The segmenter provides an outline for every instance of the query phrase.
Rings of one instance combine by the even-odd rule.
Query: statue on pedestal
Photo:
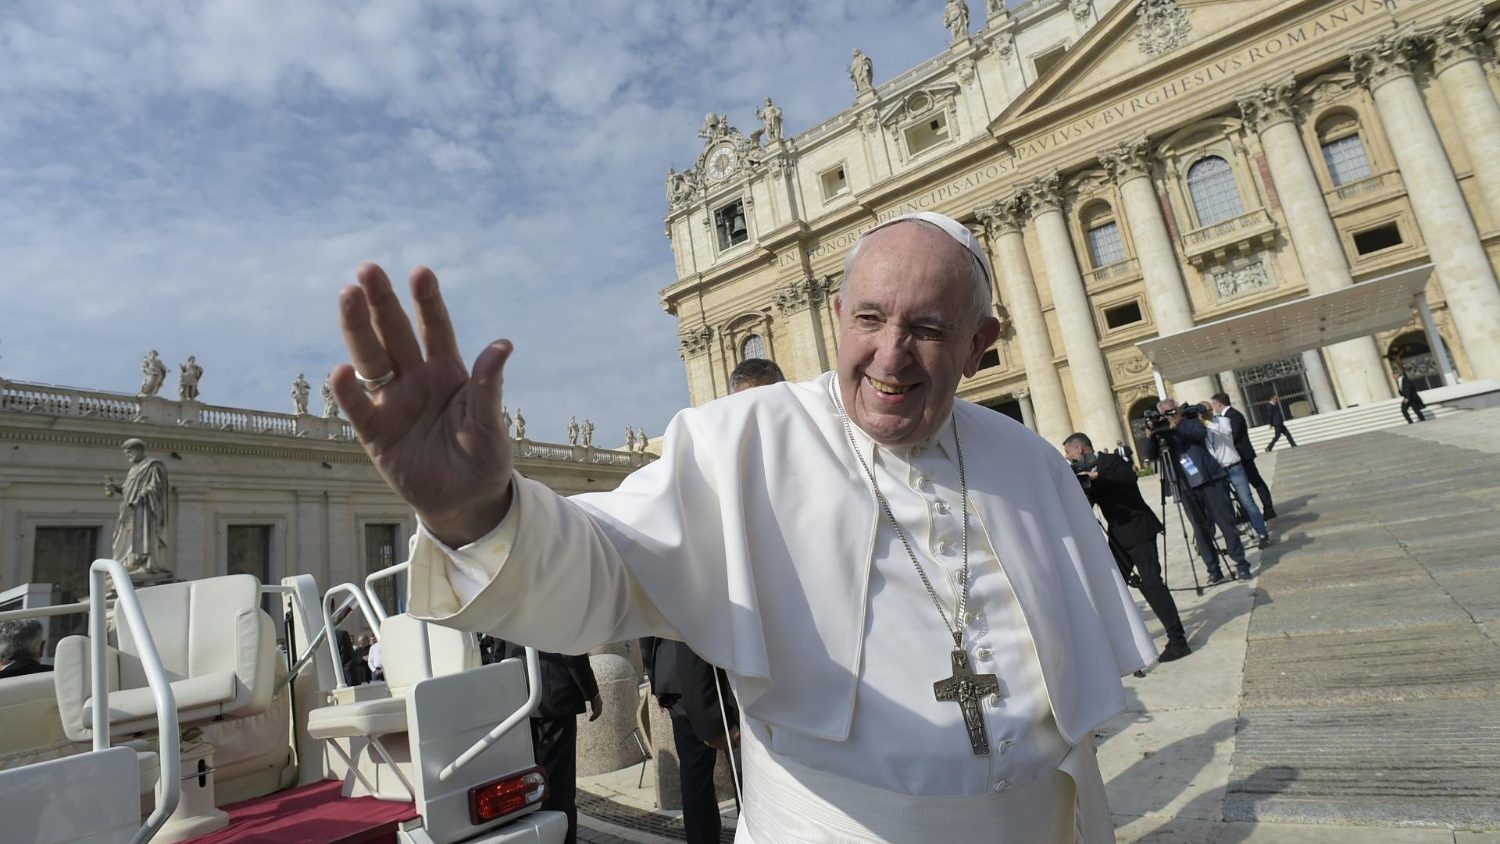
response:
[[[635,450],[636,442],[634,429],[627,425],[626,429],[625,450],[633,453]]]
[[[199,382],[203,373],[202,367],[196,363],[195,356],[190,355],[187,360],[180,365],[179,388],[179,401],[196,401],[199,394]]]
[[[166,542],[164,532],[167,520],[168,481],[164,464],[159,459],[146,459],[145,442],[132,437],[121,444],[130,466],[124,484],[118,484],[108,475],[105,480],[106,497],[122,496],[112,543],[112,555],[133,574],[170,574],[163,564]]]
[[[580,429],[575,417],[570,417],[567,429],[567,436],[569,444],[576,447],[579,443]]]
[[[590,420],[586,419],[582,428],[583,446],[586,448],[593,448],[593,437],[595,430],[595,424]]]
[[[291,396],[293,400],[295,415],[307,415],[310,392],[310,384],[305,378],[305,373],[299,373],[292,386]]]
[[[160,359],[156,350],[151,350],[147,356],[143,359],[141,367],[143,375],[143,380],[138,397],[155,397],[162,386],[167,375],[167,369],[164,363]]]
[[[506,407],[502,404],[502,410],[501,419],[503,436],[510,438],[513,421]]]
[[[944,24],[950,30],[951,42],[956,44],[967,37],[970,23],[969,16],[969,10],[965,0],[947,0],[944,15]]]
[[[335,398],[333,390],[331,386],[331,374],[326,378],[321,390],[321,394],[323,402],[323,409],[322,416],[327,419],[336,419],[340,418],[340,410]]]
[[[856,47],[853,51],[851,64],[849,68],[849,74],[853,82],[857,94],[862,94],[873,90],[873,63],[871,59]]]
[[[766,136],[769,141],[773,142],[783,139],[783,111],[773,103],[771,98],[767,96],[764,106],[756,111],[756,116],[763,121]]]
[[[515,438],[520,440],[525,438],[526,421],[519,406],[515,416]]]

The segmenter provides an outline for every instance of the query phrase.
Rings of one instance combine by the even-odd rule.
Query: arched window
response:
[[[741,353],[740,357],[741,361],[751,359],[764,359],[768,358],[766,346],[763,338],[757,334],[749,334],[742,340],[740,349]]]
[[[1339,186],[1370,177],[1374,173],[1358,129],[1358,121],[1350,114],[1338,114],[1321,122],[1318,127],[1319,141],[1324,161],[1333,185]]]
[[[1187,183],[1200,226],[1208,226],[1242,216],[1245,212],[1231,166],[1223,157],[1209,156],[1201,159],[1190,167],[1187,174]]]
[[[1092,267],[1096,269],[1112,265],[1126,259],[1124,244],[1118,224],[1114,219],[1110,208],[1106,203],[1096,202],[1085,209],[1082,219],[1086,245]]]
[[[1387,357],[1416,384],[1419,390],[1433,389],[1444,386],[1442,374],[1436,356],[1432,353],[1425,334],[1421,332],[1410,332],[1400,336],[1391,342],[1388,348]]]

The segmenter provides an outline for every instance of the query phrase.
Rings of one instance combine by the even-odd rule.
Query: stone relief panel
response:
[[[1173,0],[1143,0],[1137,10],[1138,22],[1136,28],[1137,44],[1142,53],[1153,59],[1185,44],[1190,37],[1191,27],[1188,13]]]
[[[1258,257],[1243,264],[1211,268],[1208,273],[1209,284],[1218,300],[1223,302],[1277,286],[1277,282],[1263,257]]]

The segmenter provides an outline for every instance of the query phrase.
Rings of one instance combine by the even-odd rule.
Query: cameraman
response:
[[[1228,579],[1221,567],[1213,540],[1213,531],[1216,525],[1223,536],[1229,558],[1236,564],[1238,580],[1251,580],[1250,568],[1236,526],[1226,472],[1207,450],[1208,430],[1198,418],[1204,409],[1194,404],[1180,409],[1178,403],[1170,398],[1158,403],[1158,412],[1166,424],[1165,430],[1155,431],[1144,446],[1147,460],[1159,460],[1182,484],[1178,484],[1179,492],[1189,492],[1183,496],[1189,520],[1194,525],[1195,542],[1209,573],[1209,586],[1224,583]],[[1164,440],[1169,454],[1161,454]],[[1181,491],[1180,486],[1184,484],[1190,489]]]
[[[1132,567],[1137,575],[1135,584],[1165,629],[1169,641],[1158,659],[1162,662],[1174,661],[1191,653],[1175,602],[1162,580],[1155,536],[1163,531],[1163,525],[1141,496],[1137,476],[1125,459],[1115,454],[1095,452],[1089,438],[1084,433],[1074,433],[1063,442],[1065,453],[1083,484],[1090,501],[1098,507],[1109,526],[1107,532],[1111,548],[1125,573]]]

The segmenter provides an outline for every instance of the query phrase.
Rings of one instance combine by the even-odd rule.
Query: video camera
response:
[[[1098,457],[1096,453],[1090,453],[1069,461],[1071,467],[1086,494],[1090,492],[1092,481],[1086,474],[1092,471],[1097,467]]]
[[[1153,436],[1165,435],[1171,426],[1169,421],[1163,413],[1154,407],[1147,407],[1143,413],[1143,417],[1148,433]],[[1183,419],[1197,419],[1211,414],[1210,410],[1202,404],[1185,404],[1177,407],[1177,415]]]

